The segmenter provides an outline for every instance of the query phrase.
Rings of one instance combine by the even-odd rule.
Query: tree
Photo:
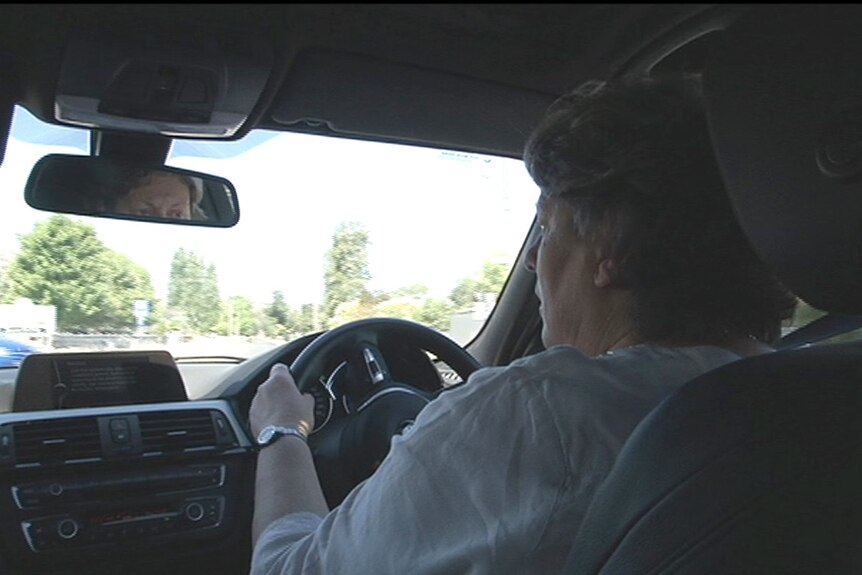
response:
[[[263,325],[262,326],[265,333],[269,336],[286,338],[290,335],[296,332],[299,321],[296,314],[285,302],[283,293],[279,290],[275,290],[272,296],[272,302],[264,308],[262,316]]]
[[[508,263],[502,262],[484,261],[481,275],[462,279],[451,292],[449,298],[458,310],[471,307],[475,302],[482,301],[488,293],[496,296],[500,293],[507,278],[510,267]]]
[[[448,301],[437,299],[427,299],[415,317],[416,321],[420,322],[435,328],[439,331],[446,332],[451,328],[451,316],[453,312],[453,305]]]
[[[134,304],[135,299],[156,300],[148,272],[125,256],[109,249],[99,239],[93,226],[56,214],[48,220],[37,223],[31,232],[20,237],[21,248],[7,272],[9,298],[25,297],[37,304],[57,306],[57,328],[64,331],[73,331],[81,329],[108,331],[131,329],[135,327]]]
[[[320,329],[320,325],[318,319],[317,319],[321,312],[320,308],[315,309],[316,307],[314,304],[309,303],[301,305],[298,318],[297,332],[301,334],[311,333]]]
[[[200,307],[196,309],[192,317],[198,330],[204,333],[213,330],[221,314],[221,302],[215,265],[211,263],[206,266],[204,277],[199,295]]]
[[[365,317],[369,317],[375,315],[385,317],[393,317],[411,320],[415,320],[421,309],[422,304],[415,299],[407,298],[395,298],[382,303],[370,311]]]
[[[292,309],[284,300],[284,294],[279,290],[272,292],[272,300],[263,310],[261,314],[261,328],[268,337],[278,337],[288,340],[297,335],[303,335],[311,331],[311,319],[307,322],[303,322],[302,311]],[[303,328],[304,324],[308,323],[307,327]]]
[[[352,300],[341,304],[337,307],[334,314],[330,320],[331,325],[342,325],[342,324],[376,315],[392,315],[380,310],[375,304],[359,300]]]
[[[419,284],[398,288],[389,294],[375,293],[378,303],[371,309],[366,311],[365,317],[373,315],[396,317],[416,321],[435,328],[442,332],[448,331],[451,324],[451,316],[454,306],[448,301],[428,297],[429,287]]]
[[[152,333],[163,335],[173,332],[187,330],[187,319],[183,313],[176,310],[169,310],[166,306],[164,301],[160,300],[156,300],[151,307],[150,314],[148,321],[148,330]]]
[[[218,331],[225,335],[233,335],[252,336],[257,334],[260,329],[260,322],[252,301],[247,296],[232,296],[226,301],[224,306],[222,306],[223,312],[218,325]]]
[[[193,252],[179,248],[172,259],[167,302],[172,316],[176,316],[178,311],[184,313],[187,319],[189,329],[198,333],[208,333],[214,331],[221,316],[221,306],[216,271],[213,264],[208,264],[200,257]]]
[[[470,308],[476,300],[475,298],[477,293],[476,280],[472,278],[464,278],[455,287],[450,294],[449,298],[458,310]]]
[[[497,295],[501,292],[510,271],[510,265],[505,262],[484,261],[483,266],[482,273],[477,283],[476,288],[479,294],[492,294]]]
[[[14,258],[10,255],[4,253],[0,253],[0,303],[7,303],[11,301],[8,274],[9,269]]]
[[[284,299],[284,294],[279,290],[275,290],[272,295],[272,301],[265,309],[265,314],[272,318],[277,324],[283,325],[287,325],[290,319],[290,310]]]
[[[428,296],[429,289],[427,286],[420,284],[413,284],[413,285],[402,287],[392,292],[389,296],[393,298],[402,297],[411,297],[419,299],[424,299]]]
[[[368,231],[358,222],[342,222],[337,228],[333,236],[333,243],[326,255],[326,266],[324,276],[324,294],[323,303],[324,321],[328,326],[340,304],[356,300],[367,300],[369,296],[366,287],[371,277],[369,270],[367,249],[369,241]]]

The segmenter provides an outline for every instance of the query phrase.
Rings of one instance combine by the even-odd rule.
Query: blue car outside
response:
[[[23,358],[32,353],[39,352],[37,348],[22,342],[0,336],[0,368],[17,367],[22,362]]]

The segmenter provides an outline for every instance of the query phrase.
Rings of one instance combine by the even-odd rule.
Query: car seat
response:
[[[827,574],[862,573],[862,343],[852,342],[787,349],[735,362],[693,380],[657,407],[634,431],[589,507],[563,573],[627,575],[677,573]],[[704,69],[704,97],[714,145],[734,208],[754,248],[792,290],[814,307],[840,314],[862,314],[862,33],[862,8],[850,5],[762,5],[754,8],[722,33]]]

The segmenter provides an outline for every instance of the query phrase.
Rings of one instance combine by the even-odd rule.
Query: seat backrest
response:
[[[782,351],[734,362],[689,383],[662,404],[636,428],[589,509],[564,571],[571,574],[746,573],[862,573],[862,342]],[[716,152],[736,213],[754,248],[792,290],[809,303],[827,311],[855,314],[862,312],[862,7],[847,5],[759,5],[728,29],[708,61],[704,76],[705,100]]]
[[[778,352],[732,363],[692,381],[643,420],[624,447],[609,478],[597,494],[587,514],[565,571],[572,574],[721,573],[862,573],[862,342]]]

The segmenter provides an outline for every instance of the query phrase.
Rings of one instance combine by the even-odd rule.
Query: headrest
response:
[[[816,308],[848,314],[862,313],[862,7],[855,5],[762,5],[747,14],[724,32],[704,69],[704,97],[715,149],[736,214],[755,249],[792,291]]]

